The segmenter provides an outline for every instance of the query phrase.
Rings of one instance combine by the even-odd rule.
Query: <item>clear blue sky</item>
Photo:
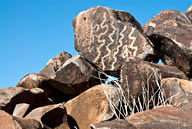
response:
[[[45,65],[49,59],[54,57],[64,50],[74,55],[78,53],[74,49],[74,35],[72,25],[72,21],[78,13],[92,7],[100,5],[101,6],[106,6],[114,9],[127,11],[133,15],[143,26],[146,22],[161,11],[164,10],[179,10],[185,12],[188,7],[192,4],[192,0],[0,0],[0,88],[5,87],[14,87],[17,83],[25,74],[39,72]]]

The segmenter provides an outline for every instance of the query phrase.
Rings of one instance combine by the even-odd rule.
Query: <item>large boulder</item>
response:
[[[105,121],[101,122],[93,125],[91,125],[91,129],[138,129],[135,127],[126,120],[119,120],[115,119],[117,120]]]
[[[66,61],[72,57],[70,54],[64,51],[62,52],[57,56],[56,57],[49,60],[46,65],[40,72],[40,74],[42,74],[48,77],[50,77],[50,76],[55,74],[55,73]]]
[[[65,101],[65,102],[74,97],[75,92],[76,90],[69,85],[59,82],[53,79],[51,79],[44,75],[37,73],[31,73],[26,75],[18,82],[17,87],[22,87],[26,89],[39,88],[43,89],[44,91],[50,99],[51,98],[54,102],[55,103],[59,103]]]
[[[176,78],[166,78],[161,81],[162,89],[168,102],[176,107],[178,107],[191,114],[192,114],[192,82],[190,81],[185,80]]]
[[[151,63],[147,61],[144,61],[140,59],[132,57],[131,57],[127,59],[127,60],[122,66],[121,70],[121,74],[120,78],[121,86],[125,92],[125,95],[130,98],[131,97],[136,98],[141,95],[145,92],[145,93],[149,92],[153,94],[154,93],[149,91],[151,90],[159,89],[160,81],[161,79],[171,77],[175,77],[183,79],[188,79],[185,74],[176,67],[164,65],[162,64],[157,64]]]
[[[73,57],[65,62],[62,66],[56,73],[55,75],[51,77],[53,79],[64,84],[69,85],[73,90],[74,88],[74,95],[77,95],[90,88],[91,87],[101,83],[99,79],[94,77],[98,77],[97,72],[84,58],[79,55],[77,55]],[[58,87],[58,89],[62,91],[64,90],[61,86],[61,88]]]
[[[113,104],[114,107],[118,107],[119,101],[119,96],[117,93],[117,88],[111,85],[106,85],[102,84],[104,85],[99,85],[95,86],[84,92],[75,98],[69,101],[65,104],[66,110],[67,108],[67,113],[74,122],[72,123],[76,123],[76,124],[72,126],[76,126],[76,128],[84,129],[88,129],[90,128],[90,124],[94,124],[102,121],[111,119],[114,115],[114,113],[110,107],[111,106],[113,106],[109,104]]]
[[[26,103],[30,105],[26,113],[27,113],[34,109],[35,108],[42,106],[48,105],[53,103],[47,96],[42,89],[36,88],[30,90],[22,88],[23,87],[10,87],[8,88],[1,88],[0,91],[0,109],[5,111],[9,113],[10,114],[12,114],[16,105],[22,103]]]
[[[132,15],[127,12],[119,11],[104,7],[93,7],[86,11],[81,12],[73,21],[73,25],[75,34],[75,49],[85,56],[89,60],[96,64],[101,70],[110,72],[111,71],[119,71],[120,67],[126,58],[130,56],[136,56],[142,59],[151,60],[154,53],[151,43],[145,36],[142,32],[143,31],[141,26]]]
[[[0,129],[42,129],[41,125],[38,121],[30,119],[22,119],[14,117],[5,112],[1,110],[0,111]]]
[[[29,108],[30,105],[26,103],[20,103],[16,105],[15,106],[15,107],[12,115],[18,117],[18,118],[22,118],[25,114]]]
[[[186,14],[191,21],[192,23],[192,5],[187,9]]]
[[[146,111],[137,113],[130,116],[126,118],[128,121],[130,123],[136,127],[136,128],[143,129],[191,129],[192,127],[192,115],[188,114],[189,113],[184,112],[178,108],[172,107],[166,106],[168,107],[161,107]]]
[[[192,31],[192,26],[191,22],[185,14],[178,11],[164,11],[159,14],[147,22],[143,27],[145,33],[153,43],[154,47],[158,54],[159,58],[161,58],[163,62],[164,63],[168,65],[174,65],[178,67],[178,68],[182,70],[190,77],[192,76],[192,39],[191,35]]]
[[[67,117],[67,115],[65,107],[64,108],[63,104],[57,104],[55,105],[50,105],[42,107],[37,108],[31,111],[25,118],[26,119],[33,119],[39,121],[42,125],[43,127],[54,128],[59,128],[59,126],[65,127],[68,128]]]

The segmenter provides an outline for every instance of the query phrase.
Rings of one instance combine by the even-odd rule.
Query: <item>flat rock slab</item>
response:
[[[42,89],[36,88],[30,90],[22,88],[23,87],[11,87],[7,88],[1,88],[0,91],[0,109],[1,109],[11,114],[12,114],[16,105],[22,103],[26,103],[30,105],[26,113],[27,113],[34,109],[35,108],[42,106],[48,105],[53,103],[47,96]]]
[[[91,129],[138,129],[135,127],[126,120],[112,120],[110,121],[105,121],[92,125],[91,124]]]
[[[73,25],[75,34],[75,49],[85,56],[89,60],[96,64],[99,68],[105,71],[115,71],[120,69],[120,67],[126,58],[130,56],[136,56],[142,59],[152,60],[151,57],[154,53],[151,43],[145,36],[142,32],[143,31],[141,26],[132,15],[127,12],[119,11],[104,7],[93,7],[86,11],[81,12],[73,21]]]
[[[192,83],[191,81],[175,78],[166,78],[161,81],[162,89],[164,93],[166,98],[169,102],[171,104],[175,106],[180,108],[188,113],[192,114]]]
[[[49,60],[46,65],[40,72],[40,74],[42,74],[48,77],[49,77],[55,74],[55,73],[66,61],[72,57],[70,54],[64,51],[62,52],[57,56],[56,57]]]
[[[125,92],[126,96],[129,97],[137,98],[139,96],[143,93],[143,87],[151,89],[151,88],[155,89],[153,90],[158,89],[158,85],[161,83],[159,81],[164,78],[171,77],[175,77],[183,79],[188,79],[185,74],[176,67],[159,64],[149,63],[151,62],[141,60],[141,59],[131,57],[127,59],[127,60],[122,66],[121,70],[121,74],[120,78],[121,86]]]
[[[186,14],[191,21],[192,23],[192,5],[187,9]]]
[[[128,121],[130,123],[136,127],[136,128],[143,129],[191,129],[192,127],[192,115],[182,111],[181,109],[173,107],[161,107],[154,109],[138,113],[132,115],[126,118]]]
[[[157,52],[159,56],[165,64],[170,65],[174,65],[185,72],[189,77],[192,77],[192,35],[191,37],[192,30],[192,26],[191,22],[185,14],[178,11],[164,11],[159,14],[147,22],[143,27],[145,33],[153,43],[154,47]]]
[[[118,107],[119,102],[119,98],[117,98],[118,95],[116,94],[117,90],[114,86],[108,85],[97,85],[84,92],[75,98],[69,101],[65,104],[66,110],[67,108],[67,113],[74,122],[71,123],[77,123],[74,125],[70,125],[73,127],[75,126],[76,128],[85,129],[90,129],[90,124],[94,124],[102,121],[105,120],[111,119],[114,115],[114,114],[111,109],[109,103],[110,100],[114,105],[114,106]]]

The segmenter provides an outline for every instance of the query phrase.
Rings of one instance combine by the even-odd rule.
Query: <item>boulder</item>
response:
[[[192,82],[190,81],[185,80],[176,78],[166,78],[161,81],[162,89],[164,93],[166,98],[170,104],[174,105],[174,106],[182,109],[188,113],[192,114]]]
[[[192,23],[192,5],[187,9],[186,14],[191,21]]]
[[[57,56],[56,57],[49,60],[46,65],[40,72],[40,74],[42,74],[48,77],[49,77],[55,74],[55,73],[66,61],[72,57],[70,54],[64,51],[62,52]]]
[[[55,103],[59,103],[65,101],[65,102],[72,98],[74,96],[75,90],[70,86],[49,78],[41,74],[37,73],[31,73],[26,75],[18,82],[17,87],[22,87],[26,89],[39,88],[43,89],[44,91],[50,99],[51,98],[54,102]]]
[[[47,96],[42,89],[36,88],[30,90],[22,88],[23,87],[10,87],[8,88],[1,88],[0,91],[0,109],[5,111],[9,113],[10,114],[12,114],[16,105],[22,103],[26,103],[30,105],[26,113],[25,114],[29,112],[35,108],[42,106],[48,105],[53,103]]]
[[[142,32],[143,31],[141,26],[133,16],[127,12],[119,11],[104,7],[97,6],[99,7],[94,7],[82,12],[73,20],[73,24],[75,36],[75,49],[78,51],[102,70],[105,71],[112,72],[120,70],[120,67],[126,58],[130,56],[136,56],[142,59],[153,60],[154,51],[151,42],[147,38]]]
[[[176,66],[181,70],[185,72],[189,77],[192,77],[192,39],[191,35],[192,31],[192,26],[191,22],[185,14],[177,11],[163,11],[158,15],[153,18],[146,23],[143,27],[145,33],[153,43],[158,56],[162,59],[163,63],[167,64],[168,65],[172,65]]]
[[[98,77],[97,72],[84,58],[79,55],[77,55],[73,57],[65,62],[62,66],[56,73],[55,75],[51,77],[53,79],[64,84],[71,86],[72,89],[74,89],[74,95],[77,95],[81,93],[91,87],[101,83],[99,79],[94,77]],[[58,89],[62,91],[64,90],[61,86],[61,88],[58,87]]]
[[[66,110],[63,105],[64,104],[56,104],[54,105],[50,105],[42,107],[37,108],[31,111],[25,118],[26,119],[33,119],[39,121],[42,125],[43,126],[50,128],[57,128],[59,129],[60,126],[65,127],[67,128],[68,126],[67,119],[67,115]]]
[[[18,123],[19,128],[17,127],[16,129],[43,129],[40,123],[41,122],[36,121],[38,120],[30,119],[26,119],[14,117],[13,118],[15,121],[16,122]]]
[[[112,120],[110,121],[105,121],[92,125],[91,124],[91,129],[138,129],[135,127],[126,120]]]
[[[136,127],[136,128],[143,129],[191,129],[192,127],[192,115],[188,114],[189,113],[184,112],[178,108],[173,107],[169,106],[165,106],[167,107],[161,107],[146,111],[137,113],[130,116],[126,118],[128,121],[130,123]]]
[[[20,119],[12,116],[2,110],[0,110],[0,129],[42,129],[41,125],[38,121],[34,120],[26,119]]]
[[[149,92],[153,95],[154,94],[151,90],[159,89],[160,81],[161,79],[169,77],[175,77],[183,79],[188,79],[183,72],[178,69],[177,67],[169,66],[161,64],[156,64],[145,61],[137,58],[131,57],[127,59],[127,60],[122,66],[121,70],[121,74],[120,78],[121,86],[125,92],[125,94],[130,100],[130,97],[136,98],[141,95],[146,91],[143,89],[149,90],[146,92]]]
[[[65,104],[66,110],[67,108],[67,113],[70,117],[71,121],[73,120],[74,121],[70,123],[75,123],[75,124],[70,126],[74,127],[75,126],[77,128],[84,129],[88,129],[90,128],[90,124],[94,124],[102,121],[111,119],[114,115],[114,113],[110,107],[110,104],[113,104],[113,106],[118,107],[119,101],[119,97],[117,93],[117,88],[111,85],[106,85],[102,84],[104,85],[98,85],[91,88],[81,94],[75,98],[69,101]]]

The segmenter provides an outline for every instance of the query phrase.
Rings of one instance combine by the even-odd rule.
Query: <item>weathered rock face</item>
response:
[[[119,99],[118,99],[116,94],[117,90],[116,88],[110,85],[99,85],[94,87],[93,87],[86,91],[81,94],[75,98],[69,101],[65,104],[65,106],[67,110],[67,114],[73,118],[76,124],[76,127],[82,129],[88,129],[90,128],[90,124],[94,124],[100,122],[104,120],[107,120],[113,117],[114,113],[111,111],[109,103],[110,100],[112,102],[113,100],[114,105],[118,107]]]
[[[21,119],[14,117],[13,117],[7,113],[1,110],[0,111],[0,129],[42,129],[41,125],[38,121],[34,120],[25,119]]]
[[[154,109],[143,112],[137,113],[126,118],[128,121],[130,123],[136,127],[137,128],[142,129],[146,128],[144,129],[188,129],[192,128],[192,115],[190,115],[185,112],[184,112],[178,108],[172,107],[161,107]]]
[[[158,82],[163,78],[171,77],[175,77],[183,79],[187,79],[187,78],[184,73],[176,68],[177,67],[168,66],[161,64],[156,64],[141,60],[141,59],[131,57],[127,59],[127,60],[122,66],[120,79],[121,85],[124,90],[126,95],[130,98],[129,94],[130,95],[136,98],[140,95],[141,95],[143,91],[143,87],[149,87],[151,90],[151,88],[156,89],[158,88],[157,82]]]
[[[134,17],[127,12],[113,10],[109,8],[103,7],[95,7],[83,12],[82,12],[73,20],[73,24],[75,35],[75,49],[85,56],[89,60],[96,64],[99,68],[105,71],[115,71],[120,69],[120,67],[125,59],[130,56],[136,56],[142,59],[146,59],[150,60],[152,55],[154,54],[153,47],[152,49],[151,42],[143,35],[141,25],[136,21]]]
[[[97,77],[97,71],[87,62],[79,55],[77,55],[73,57],[65,62],[61,68],[57,71],[55,75],[51,77],[53,79],[57,81],[70,86],[74,91],[73,95],[77,95],[90,88],[91,87],[101,83],[99,79],[93,77],[93,76]],[[62,87],[58,89],[62,91],[64,90]]]
[[[192,5],[187,9],[186,14],[191,21],[192,23]]]
[[[162,88],[166,98],[170,103],[176,107],[178,107],[191,114],[192,114],[192,82],[190,81],[185,80],[176,78],[166,78],[161,81]]]
[[[12,114],[16,104],[25,103],[29,104],[30,106],[26,113],[30,111],[35,108],[46,105],[52,104],[52,102],[47,96],[42,89],[36,88],[29,90],[19,87],[11,87],[9,88],[1,88],[0,91],[0,109],[5,111],[9,113],[10,114]]]
[[[66,61],[72,57],[70,54],[64,51],[62,52],[57,56],[54,58],[50,59],[47,63],[47,65],[43,68],[45,69],[41,70],[40,74],[42,74],[48,77],[50,77],[50,76],[55,74],[55,73]]]
[[[75,89],[74,89],[70,86],[49,78],[41,74],[35,73],[30,73],[25,76],[18,82],[17,87],[22,87],[28,89],[36,88],[40,88],[44,90],[44,91],[47,95],[50,98],[56,103],[57,103],[69,100],[75,93]]]
[[[180,12],[176,11],[163,11],[158,15],[151,19],[150,21],[145,24],[143,28],[145,33],[150,39],[153,42],[155,50],[156,50],[159,56],[165,64],[178,66],[177,67],[180,69],[184,71],[187,75],[191,77],[192,71],[192,39],[191,35],[192,31],[192,26],[191,22],[186,16],[186,15]]]
[[[55,105],[51,105],[37,108],[30,112],[25,118],[28,119],[34,119],[38,121],[42,124],[42,126],[44,125],[45,127],[54,128],[60,128],[58,127],[62,125],[62,127],[68,127],[67,118],[66,110],[63,105],[64,104],[57,104]]]
[[[17,104],[15,107],[12,115],[18,117],[18,118],[22,118],[25,114],[29,108],[30,105],[25,103],[19,103],[21,104]]]
[[[106,121],[102,122],[92,125],[91,124],[91,129],[138,129],[132,125],[126,120],[113,120],[111,121]]]
[[[41,74],[35,73],[31,73],[26,75],[18,82],[17,87],[22,87],[28,89],[36,88],[40,88],[40,86],[42,82],[43,81],[48,79],[49,78]]]

